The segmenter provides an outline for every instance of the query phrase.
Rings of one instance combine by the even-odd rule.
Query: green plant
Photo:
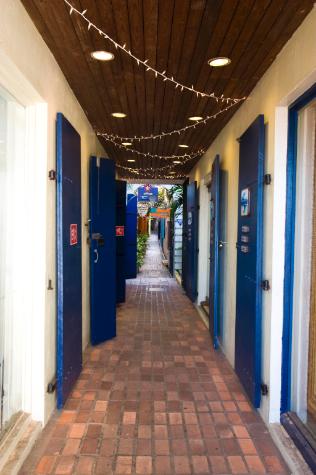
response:
[[[167,191],[167,197],[170,205],[171,211],[171,216],[172,218],[183,204],[183,186],[181,185],[174,185],[168,190]]]
[[[148,236],[147,234],[139,234],[137,237],[137,266],[138,270],[141,268],[144,262],[145,257],[147,248]]]

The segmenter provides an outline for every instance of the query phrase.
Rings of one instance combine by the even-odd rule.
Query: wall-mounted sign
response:
[[[145,217],[147,215],[149,208],[149,202],[143,202],[141,201],[137,203],[137,207],[138,215],[142,217]]]
[[[116,236],[119,237],[123,237],[124,235],[124,226],[116,226]]]
[[[138,188],[138,201],[152,202],[154,203],[158,201],[158,187],[153,186],[149,184],[145,185]]]
[[[152,217],[159,218],[169,218],[170,216],[170,208],[166,209],[162,208],[151,208],[150,212],[150,216]]]
[[[241,216],[249,216],[250,214],[250,192],[249,188],[246,188],[241,191]]]
[[[76,245],[78,242],[78,233],[77,224],[70,224],[70,245]]]

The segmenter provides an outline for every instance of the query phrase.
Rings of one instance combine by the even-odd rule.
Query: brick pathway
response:
[[[151,240],[144,267],[138,278],[129,282],[127,303],[118,308],[118,335],[116,339],[86,351],[84,369],[64,410],[54,414],[19,475],[44,474],[120,475],[127,474],[181,475],[198,474],[284,474],[288,472],[261,419],[248,402],[235,374],[222,354],[212,349],[209,334],[192,305],[161,263],[156,237]]]

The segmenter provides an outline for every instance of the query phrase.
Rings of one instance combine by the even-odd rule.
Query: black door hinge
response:
[[[54,170],[50,170],[48,174],[49,180],[56,180],[56,171]]]
[[[56,376],[52,381],[48,383],[47,389],[47,393],[51,394],[56,390],[57,382]]]
[[[262,290],[267,291],[271,290],[270,289],[270,285],[269,280],[264,280],[261,282],[261,286]]]
[[[261,386],[261,392],[262,396],[267,396],[269,391],[268,390],[268,385],[264,383],[262,383]]]
[[[272,179],[271,174],[265,174],[264,177],[264,184],[266,185],[270,185],[272,181]]]

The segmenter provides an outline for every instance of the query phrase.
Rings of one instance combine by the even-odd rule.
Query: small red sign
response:
[[[117,237],[121,237],[124,236],[124,226],[116,226],[116,235]]]
[[[76,245],[78,242],[78,235],[77,224],[70,224],[70,245]]]

